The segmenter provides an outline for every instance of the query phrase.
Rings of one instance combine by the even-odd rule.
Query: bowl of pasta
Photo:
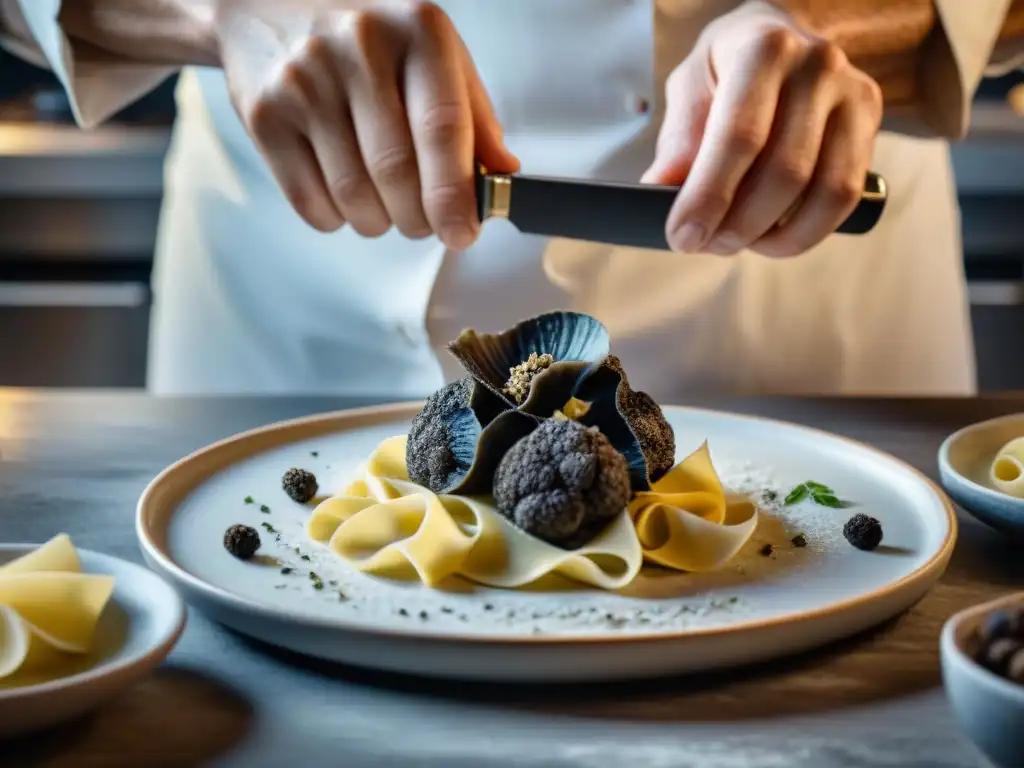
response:
[[[941,482],[951,497],[970,514],[1001,533],[1017,538],[1024,538],[1024,412],[1004,416],[970,425],[950,435],[939,448],[938,460]]]

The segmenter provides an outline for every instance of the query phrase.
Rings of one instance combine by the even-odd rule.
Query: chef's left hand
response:
[[[882,115],[882,96],[878,83],[852,65],[838,47],[802,28],[791,17],[766,2],[748,2],[706,27],[689,57],[669,76],[666,88],[666,114],[659,136],[655,161],[644,177],[646,182],[682,185],[665,228],[673,250],[729,255],[746,248],[775,258],[803,253],[829,235],[848,217],[860,199]]]

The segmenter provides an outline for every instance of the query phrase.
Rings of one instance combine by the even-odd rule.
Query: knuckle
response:
[[[250,132],[257,138],[262,138],[272,131],[279,119],[278,101],[275,92],[268,89],[266,89],[255,96],[248,108],[244,117]]]
[[[824,193],[829,204],[833,207],[846,210],[854,207],[862,195],[862,180],[849,175],[844,175],[826,178],[823,183]]]
[[[340,169],[329,177],[326,181],[329,190],[333,198],[343,204],[350,205],[372,199],[372,188],[369,179],[360,174],[347,169]]]
[[[880,85],[871,77],[865,76],[858,79],[856,90],[856,96],[861,105],[869,111],[876,121],[880,121],[883,110],[883,95]]]
[[[839,46],[827,40],[819,40],[811,44],[807,59],[817,73],[828,75],[835,75],[846,69],[848,65],[848,60],[845,54]]]
[[[785,27],[770,27],[762,33],[753,46],[752,52],[757,59],[768,64],[787,61],[796,55],[806,43],[795,31]]]
[[[454,102],[443,102],[430,105],[423,115],[420,126],[423,137],[429,145],[437,147],[450,147],[458,144],[464,132],[467,116],[461,104]]]
[[[786,187],[793,187],[802,188],[806,186],[812,177],[815,165],[814,159],[805,155],[795,154],[784,154],[770,160],[768,168],[769,173],[775,182]]]
[[[373,50],[386,32],[386,20],[378,14],[373,12],[356,12],[350,17],[351,21],[348,29],[351,41],[357,50],[365,54]]]
[[[416,160],[414,151],[408,146],[396,146],[381,151],[371,158],[368,158],[368,170],[379,186],[392,188],[414,181],[416,177]]]
[[[299,60],[311,71],[329,71],[334,55],[333,45],[329,37],[319,33],[312,33],[303,43],[299,53]]]
[[[308,68],[303,60],[292,60],[285,64],[282,71],[282,84],[297,95],[303,105],[315,106],[319,100],[315,74]]]
[[[749,155],[758,153],[763,147],[767,140],[767,133],[757,125],[749,121],[739,120],[728,131],[725,138],[725,148],[730,154]]]

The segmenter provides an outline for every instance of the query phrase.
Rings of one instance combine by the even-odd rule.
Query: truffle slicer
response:
[[[478,166],[476,182],[478,214],[481,221],[491,218],[506,218],[522,233],[534,234],[648,249],[669,250],[665,230],[668,216],[680,187],[645,184],[631,184],[576,180],[514,174],[491,174],[482,166]],[[841,234],[858,235],[871,231],[880,219],[886,205],[887,185],[882,176],[868,172],[860,203],[836,231]]]

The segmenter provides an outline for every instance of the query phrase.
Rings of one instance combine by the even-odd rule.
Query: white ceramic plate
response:
[[[970,425],[950,435],[939,448],[938,459],[941,481],[951,497],[967,511],[991,527],[1009,536],[1024,539],[1024,499],[1015,498],[993,487],[990,477],[990,469],[997,453],[1007,442],[1024,435],[1024,412],[1000,417]]]
[[[303,532],[310,508],[290,501],[280,487],[282,472],[294,465],[316,472],[323,492],[339,491],[354,468],[385,437],[406,432],[418,403],[314,416],[257,429],[210,446],[169,467],[149,484],[138,505],[137,532],[147,563],[176,584],[190,603],[224,624],[263,641],[313,656],[384,670],[470,679],[535,681],[617,679],[701,670],[762,660],[810,648],[861,631],[911,606],[941,576],[953,549],[956,532],[955,514],[942,492],[919,472],[888,455],[834,435],[778,422],[702,410],[668,408],[681,459],[707,438],[714,461],[728,487],[745,493],[770,488],[782,497],[794,486],[810,479],[828,485],[857,507],[834,509],[807,504],[763,513],[756,536],[734,562],[718,573],[699,575],[652,572],[635,581],[624,595],[568,586],[553,592],[496,590],[474,587],[444,592],[363,575],[343,564],[324,547],[306,540]],[[238,561],[222,548],[223,532],[230,524],[272,525],[274,534],[261,529],[264,552],[296,570],[283,575],[277,565]],[[842,538],[842,524],[858,510],[879,518],[884,527],[884,545],[874,552],[857,551]],[[327,585],[315,591],[307,574],[312,568]],[[759,554],[766,541],[779,545],[774,557]],[[789,538],[803,531],[807,547],[795,548]]]
[[[179,639],[186,622],[186,607],[175,591],[155,574],[138,565],[88,550],[77,549],[84,572],[115,576],[114,592],[97,625],[95,648],[92,653],[82,657],[70,657],[63,675],[52,680],[28,685],[13,685],[11,680],[0,680],[0,738],[15,736],[58,724],[89,712],[115,694],[131,685],[163,661]],[[0,565],[38,548],[38,544],[0,544]]]

